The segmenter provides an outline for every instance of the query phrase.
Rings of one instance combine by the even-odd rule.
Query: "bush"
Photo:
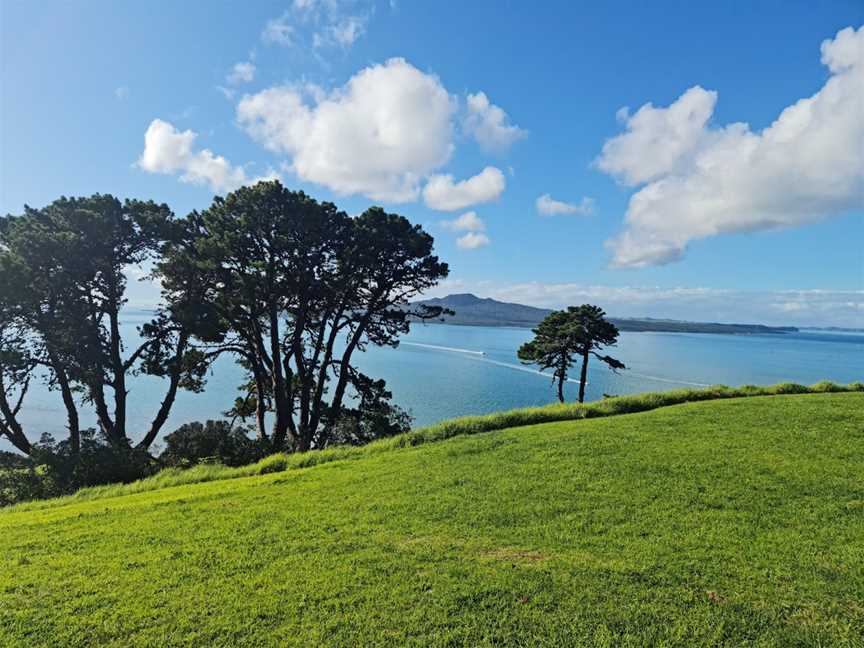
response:
[[[118,483],[127,483],[142,479],[157,471],[158,466],[146,452],[126,444],[120,445],[110,443],[101,433],[89,429],[81,432],[79,453],[74,454],[68,440],[58,443],[49,435],[45,435],[35,444],[29,457],[23,457],[6,453],[0,458],[0,507],[29,500],[50,498],[73,493],[82,488]]]
[[[229,466],[238,466],[252,463],[265,456],[269,449],[265,443],[248,438],[245,428],[233,427],[226,421],[217,421],[209,420],[205,423],[197,422],[186,423],[164,438],[165,448],[159,458],[164,465],[175,467],[188,467],[201,463],[218,463]]]
[[[807,393],[811,390],[807,386],[800,384],[788,382],[784,383],[780,383],[772,387],[773,393],[780,394],[802,394]]]
[[[811,387],[811,391],[818,393],[835,393],[844,391],[848,391],[849,387],[829,381],[820,381]]]

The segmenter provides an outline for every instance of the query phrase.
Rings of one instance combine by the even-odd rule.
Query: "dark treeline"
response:
[[[448,267],[433,254],[433,238],[405,218],[374,207],[353,219],[333,205],[287,189],[278,182],[263,182],[215,199],[208,209],[178,219],[165,204],[129,200],[122,202],[110,195],[60,199],[43,208],[0,218],[0,433],[26,456],[44,452],[65,457],[72,466],[82,463],[81,453],[97,439],[113,457],[146,454],[162,430],[179,390],[202,391],[212,362],[226,353],[245,369],[246,379],[228,416],[252,421],[257,444],[268,451],[302,451],[335,443],[362,443],[378,436],[404,431],[407,415],[392,404],[384,381],[362,374],[352,362],[353,354],[370,344],[396,346],[412,320],[440,317],[441,307],[405,308],[406,303],[448,275]],[[120,326],[131,268],[152,268],[151,279],[161,282],[161,300],[153,320],[142,326],[134,343],[123,339]],[[62,404],[69,435],[59,441],[31,442],[41,431],[24,429],[19,416],[32,383],[42,379]],[[130,377],[139,374],[162,377],[165,386],[161,401],[152,403],[152,422],[144,429],[130,429],[127,417]],[[81,429],[81,409],[90,409],[99,426],[94,432]]]

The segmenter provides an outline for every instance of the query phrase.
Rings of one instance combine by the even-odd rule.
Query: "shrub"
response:
[[[189,467],[203,462],[218,463],[229,466],[238,466],[251,463],[265,456],[269,450],[264,442],[250,439],[245,429],[240,427],[233,427],[229,422],[209,420],[204,423],[196,422],[186,423],[164,438],[165,448],[159,458],[165,465],[175,467]]]
[[[811,386],[811,391],[818,393],[832,393],[844,391],[848,391],[848,387],[826,380],[827,381],[821,381]]]
[[[785,383],[780,383],[772,387],[773,393],[780,394],[798,394],[807,393],[810,391],[808,387],[804,385],[796,383],[787,382]]]
[[[57,443],[50,435],[43,435],[39,442],[34,445],[30,457],[21,457],[5,453],[0,459],[0,506],[36,499],[50,498],[73,493],[82,488],[119,483],[128,483],[152,475],[159,467],[145,451],[123,444],[112,444],[99,432],[89,429],[81,432],[79,453],[74,453],[68,440]]]

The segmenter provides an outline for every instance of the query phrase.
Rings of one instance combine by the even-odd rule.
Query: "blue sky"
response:
[[[403,214],[434,233],[438,253],[451,264],[451,276],[438,293],[464,291],[548,307],[592,301],[613,314],[774,323],[864,326],[864,126],[860,108],[864,103],[864,6],[860,2],[560,3],[289,0],[282,2],[5,2],[0,5],[0,211],[18,213],[25,203],[39,207],[58,197],[99,192],[165,201],[179,214],[207,206],[214,195],[260,177],[278,175],[282,181],[357,214],[373,203]],[[130,295],[137,304],[153,299],[154,287],[136,283]]]

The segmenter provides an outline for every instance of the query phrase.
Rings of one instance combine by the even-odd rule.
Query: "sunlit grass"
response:
[[[824,381],[809,386],[788,382],[770,386],[747,385],[735,388],[719,385],[701,389],[682,389],[614,397],[584,404],[568,403],[517,409],[485,415],[459,417],[360,447],[342,446],[296,454],[277,453],[253,464],[234,468],[215,464],[204,464],[185,470],[171,468],[163,470],[151,477],[128,484],[114,484],[82,489],[70,496],[21,504],[17,508],[37,509],[54,506],[70,501],[82,501],[137,493],[180,485],[261,475],[341,460],[356,459],[382,452],[439,441],[461,435],[468,435],[534,424],[610,416],[645,411],[686,402],[771,395],[864,391],[864,383],[854,382],[847,385]]]
[[[130,484],[126,496],[69,500],[38,511],[17,507],[0,514],[0,645],[19,646],[533,646],[864,646],[864,393],[825,393],[693,402],[627,416],[608,415],[670,404],[685,394],[605,400],[584,408],[562,406],[453,421],[364,448],[295,456],[277,455],[230,475],[271,473],[228,481],[218,465],[160,474],[150,485]],[[568,410],[582,418],[471,435],[500,423],[563,415]],[[315,456],[329,463],[291,471]],[[209,483],[160,488],[186,478]]]

